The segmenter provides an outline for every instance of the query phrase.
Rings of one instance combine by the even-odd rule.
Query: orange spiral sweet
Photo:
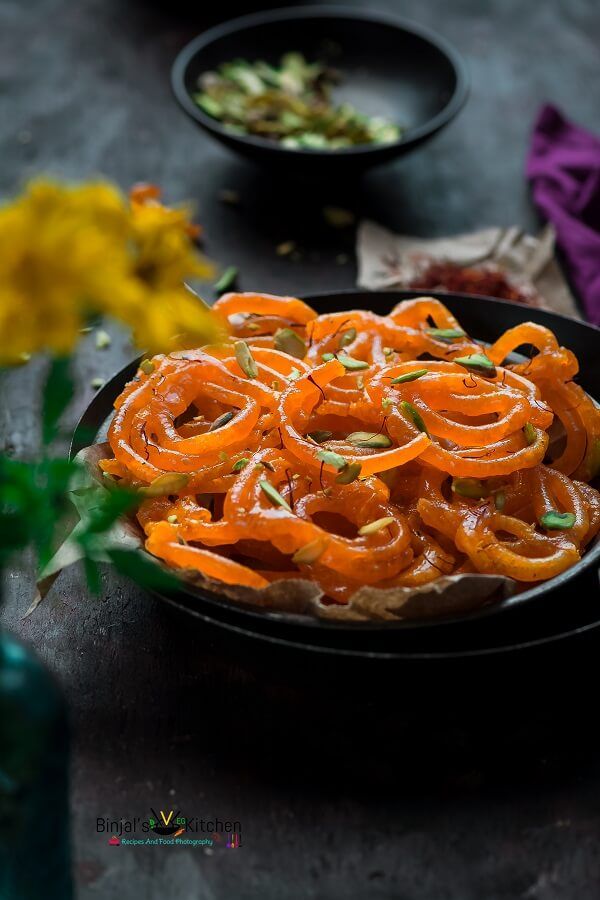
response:
[[[600,410],[575,381],[578,369],[576,358],[547,328],[528,322],[509,330],[488,347],[468,336],[441,301],[426,297],[400,303],[386,316],[358,309],[320,316],[300,299],[256,294],[226,294],[214,306],[231,334],[229,343],[184,351],[146,361],[116,401],[108,438],[114,455],[100,464],[107,477],[139,490],[141,500],[137,513],[150,552],[175,568],[197,571],[212,581],[245,586],[258,592],[272,582],[304,577],[317,581],[329,602],[346,603],[361,586],[415,588],[449,574],[471,572],[502,574],[523,584],[549,579],[576,563],[600,530],[600,495],[590,483],[600,470]],[[512,355],[526,344],[537,350],[529,361]]]

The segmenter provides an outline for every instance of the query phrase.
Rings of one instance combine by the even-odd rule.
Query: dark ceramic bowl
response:
[[[468,90],[465,66],[459,54],[440,37],[423,27],[380,13],[358,11],[343,7],[310,7],[285,9],[245,16],[215,27],[197,37],[179,53],[172,68],[172,86],[178,102],[197,124],[228,147],[260,164],[292,173],[321,177],[353,175],[402,155],[432,137],[457,114],[465,102]],[[275,64],[286,51],[301,51],[308,59],[328,60],[342,72],[342,81],[335,98],[353,103],[361,112],[383,116],[406,129],[399,141],[384,145],[367,145],[338,150],[289,149],[272,140],[235,134],[199,108],[192,98],[200,75],[234,58],[262,59]],[[326,53],[330,47],[336,48],[335,55]]]
[[[476,656],[551,644],[569,635],[596,631],[600,626],[600,612],[598,608],[598,568],[600,564],[600,541],[596,541],[580,562],[558,576],[509,598],[470,613],[449,618],[413,621],[353,623],[323,621],[310,617],[243,606],[219,595],[183,582],[175,595],[162,595],[161,599],[200,620],[214,622],[229,629],[287,645],[343,654],[396,659],[418,658],[422,659]],[[599,330],[590,325],[549,312],[499,300],[440,292],[430,292],[442,300],[470,334],[484,341],[493,342],[501,332],[529,319],[553,330],[560,342],[575,352],[581,364],[579,382],[591,396],[600,397],[600,356],[593,352],[598,342]],[[90,434],[101,434],[106,420],[112,416],[114,399],[137,371],[137,360],[120,371],[98,392],[83,415],[75,432],[71,448],[73,455],[90,442]],[[319,313],[364,308],[384,314],[399,301],[422,295],[417,291],[374,292],[350,291],[310,296],[305,298]]]

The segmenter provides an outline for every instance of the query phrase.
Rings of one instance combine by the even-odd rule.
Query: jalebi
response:
[[[228,343],[146,359],[118,399],[108,438],[115,457],[100,463],[108,478],[138,489],[142,499],[136,516],[145,533],[147,550],[173,567],[201,572],[207,579],[259,589],[280,579],[315,579],[330,602],[345,604],[360,586],[415,587],[454,573],[474,572],[503,574],[522,585],[549,579],[575,564],[600,528],[600,494],[588,484],[600,471],[600,411],[576,381],[578,361],[546,328],[529,322],[509,330],[489,347],[468,336],[441,301],[426,297],[399,303],[386,317],[359,310],[320,315],[299,299],[255,294],[226,294],[213,306],[231,335]],[[528,360],[513,354],[526,344],[538,351]]]

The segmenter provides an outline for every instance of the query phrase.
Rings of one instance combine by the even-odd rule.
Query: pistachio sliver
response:
[[[232,472],[238,473],[243,470],[250,461],[250,458],[242,458],[238,460],[235,463],[232,468]]]
[[[232,420],[234,416],[234,412],[229,411],[217,417],[211,424],[208,430],[211,432],[218,430]]]
[[[498,491],[494,497],[494,503],[496,511],[502,512],[505,506],[506,502],[506,495],[504,491]]]
[[[562,513],[553,510],[546,513],[540,517],[540,523],[546,530],[567,530],[572,528],[576,521],[576,517],[575,514],[567,512]]]
[[[355,371],[363,370],[369,368],[369,363],[362,360],[358,360],[351,357],[344,353],[338,353],[337,356],[338,361],[343,365],[346,370]]]
[[[139,493],[146,497],[155,497],[166,496],[170,494],[176,494],[186,486],[189,480],[189,475],[182,473],[166,473],[159,476],[148,485],[140,489]]]
[[[367,524],[358,529],[358,534],[361,536],[367,536],[375,533],[392,524],[395,520],[393,516],[389,516],[387,517],[383,517]]]
[[[529,446],[535,443],[537,438],[536,428],[529,422],[523,427],[523,433],[526,441]]]
[[[455,340],[461,338],[466,337],[466,333],[461,329],[454,329],[450,328],[446,329],[440,328],[427,328],[426,333],[439,340],[450,343]]]
[[[425,368],[406,373],[395,378],[390,381],[392,385],[411,382],[418,379],[427,374],[429,370]]]
[[[345,458],[339,454],[329,450],[321,450],[316,455],[317,460],[336,469],[338,472],[345,468],[348,464]]]
[[[392,447],[392,440],[386,435],[382,433],[364,432],[359,431],[349,434],[345,440],[359,447],[372,448],[377,449]]]
[[[409,417],[418,430],[428,435],[428,431],[426,426],[420,413],[412,404],[407,401],[401,401],[400,406],[401,410]]]
[[[336,483],[343,484],[350,484],[358,478],[362,469],[362,465],[359,463],[350,463],[335,478]]]
[[[452,481],[451,490],[460,496],[472,499],[482,499],[488,495],[488,491],[485,485],[479,479],[466,477],[455,477]]]
[[[315,562],[324,552],[330,540],[324,537],[319,537],[299,548],[292,556],[292,561],[296,564],[309,564]]]
[[[303,359],[306,354],[307,348],[305,343],[293,329],[288,327],[279,329],[275,332],[274,339],[274,345],[277,350],[285,353],[298,359]]]
[[[152,374],[155,370],[155,366],[153,362],[149,359],[145,359],[141,361],[139,368],[142,372],[148,376]]]
[[[342,333],[339,342],[339,347],[343,348],[353,343],[357,336],[357,332],[356,328],[352,327]]]
[[[322,361],[324,362],[328,362],[334,359],[335,355],[331,352],[327,352],[327,353],[322,354]]]
[[[270,482],[265,479],[259,481],[260,487],[273,504],[282,508],[291,513],[292,509],[287,502]]]
[[[466,368],[470,371],[489,377],[496,377],[496,368],[493,362],[483,353],[476,353],[463,357],[455,357],[452,361]]]
[[[307,437],[308,437],[316,443],[320,444],[325,442],[333,437],[333,432],[325,430],[317,430],[307,433]]]
[[[236,359],[240,367],[250,380],[258,377],[258,369],[249,347],[245,341],[240,340],[235,342],[234,349]]]
[[[214,290],[218,293],[223,293],[233,286],[238,276],[238,269],[234,266],[228,266],[214,285]]]

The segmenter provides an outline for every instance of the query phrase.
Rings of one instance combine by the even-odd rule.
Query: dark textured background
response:
[[[179,622],[123,579],[106,570],[101,599],[90,598],[78,568],[63,575],[34,617],[20,621],[32,594],[32,568],[12,572],[5,621],[33,644],[60,678],[70,705],[74,730],[72,807],[75,867],[80,898],[172,897],[214,900],[406,898],[412,900],[595,899],[600,879],[600,774],[593,727],[598,709],[595,671],[566,681],[574,663],[560,655],[547,673],[533,661],[518,672],[472,668],[464,672],[356,669],[339,663],[326,667]],[[429,236],[490,224],[536,226],[522,174],[528,133],[539,104],[550,98],[582,124],[598,129],[600,16],[597,0],[528,2],[471,0],[379,0],[379,6],[433,26],[458,46],[468,60],[473,86],[467,108],[453,124],[421,152],[352,186],[311,193],[294,183],[278,184],[226,153],[193,127],[171,100],[168,73],[177,50],[210,21],[201,4],[126,2],[122,0],[1,0],[0,13],[0,193],[8,194],[39,170],[76,178],[102,172],[126,187],[138,179],[160,183],[170,201],[193,199],[207,231],[206,250],[216,261],[240,266],[242,288],[291,293],[350,287],[355,276],[352,264],[339,265],[335,257],[351,251],[352,236],[328,231],[319,216],[323,203],[339,203],[397,229]],[[150,807],[242,820],[244,845],[238,852],[111,848],[95,832],[96,816],[147,816]],[[1,424],[4,443],[12,453],[28,453],[37,446],[37,386],[41,367],[34,363],[12,374],[2,396]],[[90,397],[92,377],[107,376],[133,355],[125,338],[113,329],[113,345],[102,353],[85,337],[79,357],[79,392],[69,419],[71,423]],[[299,242],[304,258],[297,262],[275,256],[275,245],[290,238]],[[220,203],[217,191],[225,186],[240,191],[243,205],[235,210]]]

